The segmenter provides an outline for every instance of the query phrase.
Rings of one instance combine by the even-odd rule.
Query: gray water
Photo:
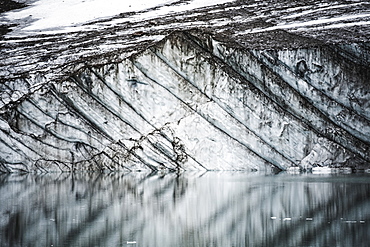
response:
[[[121,246],[136,247],[151,246],[280,246],[284,247],[293,246],[369,246],[370,234],[370,174],[317,175],[309,174],[292,175],[280,173],[275,175],[269,174],[230,172],[208,172],[204,173],[166,174],[123,173],[105,174],[94,173],[27,175],[0,175],[0,246]]]

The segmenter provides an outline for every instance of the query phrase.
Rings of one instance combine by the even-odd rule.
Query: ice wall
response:
[[[176,32],[142,52],[117,62],[98,66],[86,65],[76,69],[72,75],[62,81],[46,83],[44,78],[33,78],[32,82],[20,79],[2,92],[9,97],[1,108],[0,129],[0,170],[4,172],[23,171],[38,171],[123,170],[127,171],[146,170],[268,170],[275,168],[284,170],[290,167],[311,168],[317,166],[366,168],[370,160],[369,149],[370,144],[369,79],[369,49],[367,45],[330,46],[279,50],[252,50],[196,32]],[[28,83],[33,87],[22,86]]]

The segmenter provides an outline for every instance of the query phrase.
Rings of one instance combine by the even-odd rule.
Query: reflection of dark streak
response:
[[[370,202],[369,198],[364,197],[362,194],[350,193],[345,193],[350,197],[345,199],[344,201],[344,205],[343,205],[337,209],[338,211],[337,215],[340,216],[340,215],[344,215],[344,213],[350,214],[350,211],[354,211],[359,208],[359,204],[367,202],[369,203]],[[319,227],[314,230],[309,231],[308,233],[303,236],[301,244],[306,243],[310,240],[312,241],[316,238],[321,236],[324,240],[326,234],[328,233],[324,231],[330,231],[329,227],[327,226],[329,221],[330,222],[329,226],[334,225],[333,222],[337,222],[338,225],[338,218],[332,218],[324,218]],[[332,198],[329,202],[328,205],[330,203],[334,204],[334,202],[338,200],[336,198]],[[327,204],[318,210],[324,210],[325,207],[327,208]],[[336,228],[332,230],[337,232],[338,228],[336,227],[332,227],[332,228]],[[343,232],[338,234],[342,235],[346,235],[346,232]],[[346,231],[342,227],[341,231]],[[339,221],[339,224],[344,223]],[[352,198],[349,196],[353,196]],[[331,240],[334,241],[334,239]]]
[[[335,222],[336,218],[327,218],[325,213],[323,219],[322,217],[314,217],[318,214],[322,214],[325,212],[329,205],[336,205],[338,198],[334,197],[330,197],[328,201],[322,202],[316,207],[302,214],[312,217],[314,220],[313,222],[301,221],[285,222],[288,224],[282,226],[278,232],[273,235],[272,239],[267,239],[267,243],[266,241],[261,242],[259,246],[290,246],[289,242],[284,242],[292,239],[287,236],[299,236],[299,232],[305,230],[306,224],[315,224],[314,228],[309,230],[299,239],[298,239],[301,243],[296,246],[305,246],[308,241],[312,241],[317,238],[321,235],[325,235],[325,230],[330,231],[327,226],[332,227],[328,222]],[[354,201],[361,198],[368,201],[370,200],[367,198],[363,198],[363,195],[359,194],[352,194],[355,198],[346,198],[345,202],[339,209],[337,215],[343,215],[343,213],[348,212],[352,207],[356,207]],[[321,218],[321,222],[317,223],[317,222]],[[348,193],[349,196],[352,195]]]
[[[218,218],[222,217],[222,215],[226,213],[230,208],[230,206],[229,201],[225,201],[220,207],[218,207],[216,211],[209,215],[211,216],[207,217],[210,219],[201,226],[199,226],[199,229],[205,229],[207,225],[217,225]],[[236,202],[241,204],[243,201],[243,199],[245,199],[251,196],[253,191],[254,191],[258,188],[254,187],[248,187],[248,189],[244,191],[244,190],[239,192],[236,196],[235,194],[235,198],[240,198],[240,200],[235,199]],[[250,208],[248,209],[252,210],[254,209]],[[255,206],[257,205],[252,205],[252,207]]]
[[[109,212],[109,206],[105,206],[111,204],[111,202],[104,202],[104,204],[99,206],[98,208],[91,212],[91,206],[89,209],[89,216],[86,221],[82,222],[75,227],[70,229],[66,236],[63,239],[62,243],[71,243],[78,242],[80,235],[82,235],[86,229],[84,226],[88,227],[94,224],[102,224],[97,222],[100,216]],[[104,232],[96,234],[94,238],[99,240],[96,236],[106,236],[110,234],[114,234],[114,231],[118,231],[122,229],[124,221],[122,218],[120,227],[113,226],[113,229],[109,228],[108,229],[104,228],[105,230]],[[90,195],[93,196],[95,192],[95,187],[99,187],[99,181],[106,175],[100,174],[94,178],[92,182],[93,186],[90,186]],[[131,211],[131,218],[135,218],[140,211]],[[101,241],[105,241],[107,239],[102,238]],[[123,217],[124,215],[120,216]]]
[[[104,230],[94,235],[94,239],[97,239],[102,244],[106,242],[106,239],[109,239],[109,235],[113,235],[125,228],[125,223],[126,223],[124,218],[122,218],[119,225],[115,224],[114,225],[114,226],[108,228],[104,228]],[[137,226],[133,228],[131,224],[132,231],[129,234],[129,236],[135,236],[139,233],[137,232],[142,232],[146,225],[148,224],[147,219],[144,218],[142,222],[137,222]],[[174,182],[174,181],[170,180],[165,186],[160,189],[161,193],[154,192],[153,197],[157,198],[161,196],[173,186]],[[131,221],[129,222],[133,223],[137,221],[139,217],[137,217],[140,210],[133,210],[130,215]],[[158,213],[161,212],[162,214],[166,212],[164,206],[162,206]],[[148,178],[147,176],[144,180]],[[109,211],[109,208],[106,209]],[[96,243],[96,241],[93,242]],[[85,245],[88,246],[90,245]]]
[[[234,233],[237,229],[245,223],[244,219],[248,218],[250,215],[248,213],[253,212],[254,208],[259,207],[263,205],[263,201],[273,197],[278,194],[278,192],[279,186],[276,186],[271,189],[271,194],[269,189],[265,191],[263,198],[261,194],[261,201],[257,201],[256,203],[261,203],[262,205],[250,204],[248,208],[243,211],[242,210],[237,214],[236,215],[232,221],[231,226],[229,226],[229,234],[230,234]],[[245,201],[245,198],[249,198],[253,197],[252,190],[253,188],[258,189],[254,187],[250,187],[249,194],[243,196],[241,201]],[[266,217],[267,213],[263,212]],[[261,218],[264,219],[264,217]]]
[[[222,201],[216,201],[217,208],[210,206],[210,210],[202,224],[189,225],[181,231],[181,236],[162,235],[164,229],[155,229],[153,234],[161,234],[157,237],[168,237],[168,244],[176,240],[190,243],[182,246],[206,246],[205,243],[214,243],[214,246],[223,246],[225,240],[231,240],[230,245],[237,246],[331,246],[339,241],[346,240],[350,243],[359,243],[363,240],[369,238],[369,230],[368,225],[370,212],[368,207],[370,200],[367,195],[370,189],[368,183],[361,185],[348,183],[344,184],[333,179],[325,197],[315,197],[315,189],[320,183],[311,181],[306,185],[302,185],[304,195],[301,201],[295,201],[288,197],[292,191],[297,192],[293,187],[295,183],[285,182],[277,177],[263,178],[250,178],[250,181],[243,180],[242,186],[236,190],[229,190],[232,197],[224,196]],[[19,215],[19,221],[22,225],[24,234],[32,233],[34,229],[50,217],[55,217],[57,224],[50,224],[60,239],[59,246],[75,245],[84,246],[91,244],[102,246],[108,242],[123,245],[125,241],[140,237],[152,237],[141,234],[151,227],[150,222],[157,219],[170,220],[172,208],[177,213],[189,197],[185,196],[195,192],[199,186],[208,185],[204,180],[192,180],[196,186],[186,186],[188,176],[160,175],[149,174],[140,178],[135,178],[134,172],[127,175],[119,174],[75,173],[71,175],[60,175],[56,177],[49,174],[40,176],[28,175],[21,178],[21,185],[27,183],[31,185],[25,191],[21,187],[17,188],[23,195],[17,194],[15,198],[20,198],[20,207],[9,214]],[[97,207],[90,208],[91,212],[85,215],[86,220],[69,229],[66,225],[71,222],[64,222],[61,213],[70,205],[62,204],[53,209],[49,201],[41,202],[47,204],[38,206],[46,206],[44,211],[30,209],[22,198],[35,198],[47,195],[51,192],[63,196],[65,186],[72,195],[82,189],[88,190],[87,199],[98,203]],[[311,216],[313,221],[308,222],[303,219],[298,221],[284,222],[271,221],[269,217],[271,202],[287,198],[286,203],[297,203],[303,215]],[[347,220],[365,220],[365,224],[346,224],[336,218],[338,214],[356,215],[356,212],[364,212],[368,217]],[[17,183],[9,179],[15,176],[0,175],[0,189],[3,194],[8,185]],[[23,239],[25,245],[37,245],[36,235],[28,239]],[[179,191],[176,203],[170,203],[162,200],[170,198],[175,191]],[[261,235],[263,239],[253,239],[253,228],[262,229]],[[135,197],[141,189],[146,196],[147,204],[143,205],[140,197]],[[121,206],[124,211],[112,216],[112,206]],[[357,233],[353,236],[349,236],[345,229],[357,228]],[[306,204],[306,199],[317,199],[318,205]],[[338,212],[334,214],[325,210],[334,206]],[[280,224],[276,232],[272,232],[271,224]],[[289,214],[288,205],[282,205],[282,212]],[[225,229],[222,235],[213,234],[216,229]],[[129,198],[133,200],[133,204],[127,204],[122,201]],[[6,230],[3,226],[0,230],[0,238]],[[54,186],[55,191],[48,191],[49,186]],[[112,197],[106,197],[106,193],[114,193]],[[54,210],[55,215],[49,215],[50,210]],[[151,203],[156,201],[160,203],[155,205]],[[293,179],[298,183],[303,180]],[[69,230],[65,235],[62,230]],[[71,181],[74,187],[71,192]],[[108,198],[99,202],[100,198]],[[329,219],[332,223],[326,224]],[[89,205],[86,200],[84,205]],[[205,173],[211,175],[216,173]],[[218,195],[215,190],[214,195]]]

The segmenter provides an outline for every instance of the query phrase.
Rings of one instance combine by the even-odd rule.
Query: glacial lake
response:
[[[114,173],[110,174],[91,173],[33,174],[0,174],[0,246],[81,246],[172,247],[218,246],[222,247],[241,246],[293,247],[306,246],[349,246],[370,246],[370,174],[336,174],[332,175],[306,174],[269,174],[238,172],[188,172],[181,174]]]

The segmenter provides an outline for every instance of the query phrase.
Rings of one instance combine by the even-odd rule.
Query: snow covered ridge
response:
[[[259,24],[246,29],[243,33],[253,33],[279,29],[288,29],[296,31],[300,29],[334,29],[348,27],[368,26],[370,22],[368,21],[370,13],[368,1],[306,1],[302,3],[291,1],[252,1],[214,0],[153,0],[131,1],[112,0],[108,1],[100,0],[55,0],[51,1],[45,0],[18,0],[18,2],[29,4],[27,8],[7,13],[2,17],[2,22],[10,22],[22,25],[10,36],[25,36],[37,34],[44,34],[63,33],[105,28],[114,25],[130,22],[136,22],[173,17],[178,20],[193,17],[193,21],[182,25],[203,26],[213,27],[218,26],[225,26],[232,23],[237,24],[249,23],[253,20],[258,20]],[[176,21],[167,23],[167,26],[176,25]]]
[[[246,4],[239,1],[181,1],[162,1],[111,17],[101,15],[90,22],[75,25],[51,23],[54,27],[35,21],[29,26],[18,26],[1,41],[0,102],[0,170],[4,172],[27,171],[126,170],[269,170],[273,168],[284,170],[293,167],[308,169],[319,167],[348,167],[362,169],[368,168],[370,160],[370,104],[369,73],[370,56],[368,24],[368,3],[363,1],[311,2],[305,5],[291,1],[280,2],[258,1]],[[36,6],[7,14],[7,18],[32,11],[44,1],[36,1]],[[96,4],[100,2],[69,0],[69,4]]]
[[[45,0],[18,0],[31,6],[0,14],[0,24],[7,26],[13,31],[4,35],[0,43],[0,80],[27,76],[34,77],[38,74],[46,77],[50,80],[58,79],[67,72],[74,71],[74,68],[66,69],[67,65],[74,67],[80,63],[88,63],[95,64],[106,63],[105,58],[116,61],[121,60],[156,43],[174,31],[182,30],[201,29],[249,48],[264,49],[269,48],[306,47],[319,44],[358,43],[369,42],[370,24],[369,26],[370,5],[369,1],[303,1],[256,1],[206,0],[189,0],[123,1],[113,0],[109,1],[95,0],[56,0],[52,2]]]

